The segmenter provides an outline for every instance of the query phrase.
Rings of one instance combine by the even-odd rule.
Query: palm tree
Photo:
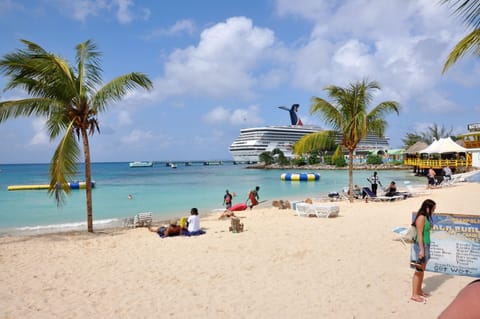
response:
[[[60,141],[51,160],[49,172],[50,177],[49,194],[54,195],[58,206],[64,202],[66,193],[70,191],[67,181],[74,177],[77,171],[76,166],[80,156],[80,149],[78,142],[82,141],[85,170],[87,219],[88,232],[93,232],[91,159],[88,136],[100,131],[97,118],[100,113],[105,111],[110,103],[118,101],[128,92],[140,87],[149,90],[154,87],[147,76],[141,73],[131,73],[120,76],[102,86],[101,70],[99,63],[101,53],[97,51],[96,45],[90,40],[76,45],[76,65],[72,66],[65,60],[56,55],[48,52],[35,43],[25,40],[20,40],[27,47],[5,55],[0,61],[0,73],[5,74],[8,80],[5,90],[17,88],[23,89],[28,94],[28,98],[0,102],[0,123],[11,118],[35,116],[46,118],[46,123],[51,141],[61,135]]]
[[[447,130],[444,125],[439,126],[439,125],[435,123],[430,126],[426,128],[426,131],[419,132],[410,132],[406,133],[405,139],[402,139],[405,148],[407,148],[419,141],[426,142],[424,143],[431,144],[434,140],[438,140],[441,138],[452,137],[453,129]]]
[[[383,117],[390,112],[399,113],[400,106],[397,102],[391,101],[382,102],[373,108],[367,114],[367,109],[373,98],[372,90],[380,90],[380,85],[374,81],[370,82],[364,81],[354,83],[345,88],[334,86],[327,86],[325,89],[333,102],[331,103],[319,97],[313,97],[310,111],[311,115],[317,113],[323,116],[324,120],[331,125],[334,130],[341,133],[341,146],[348,150],[349,158],[349,199],[353,203],[353,154],[358,143],[370,133],[380,136],[383,136],[387,124]],[[303,151],[310,149],[315,149],[317,146],[312,143],[303,147]],[[329,135],[325,133],[311,133],[314,134],[324,134],[325,137]]]
[[[442,72],[443,74],[459,59],[468,53],[480,56],[480,1],[476,0],[442,0],[442,4],[446,4],[454,10],[454,13],[463,18],[463,22],[474,29],[458,43],[449,55],[444,65]]]

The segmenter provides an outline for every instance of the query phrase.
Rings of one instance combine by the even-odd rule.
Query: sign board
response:
[[[480,215],[467,215],[435,213],[433,216],[433,226],[431,230],[431,240],[430,253],[431,257],[426,266],[426,271],[438,272],[453,275],[480,277]],[[411,259],[414,259],[415,255],[412,244]],[[416,213],[412,213],[412,220],[414,220]]]
[[[468,131],[480,131],[480,123],[475,123],[471,124],[468,124],[467,127]]]

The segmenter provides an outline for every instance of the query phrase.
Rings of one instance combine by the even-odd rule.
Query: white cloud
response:
[[[90,17],[95,16],[101,16],[103,15],[108,16],[109,13],[113,13],[118,22],[122,24],[126,24],[131,22],[136,19],[148,20],[150,15],[150,10],[147,8],[138,8],[137,10],[133,10],[134,5],[135,5],[133,0],[77,0],[73,1],[69,0],[47,0],[58,10],[63,13],[63,14],[83,23]]]
[[[117,18],[117,19],[120,23],[125,24],[131,22],[134,18],[133,14],[129,8],[129,7],[133,6],[133,1],[131,0],[115,0],[116,5],[118,6],[116,14]]]
[[[118,122],[119,126],[129,125],[133,122],[132,121],[131,117],[130,112],[125,111],[127,110],[123,110],[118,113]]]
[[[254,125],[259,124],[263,122],[259,115],[260,110],[257,105],[253,105],[244,109],[238,108],[240,109],[229,110],[223,107],[218,107],[209,112],[205,114],[203,118],[204,122],[211,124],[222,124],[228,123],[232,125]]]
[[[0,0],[0,16],[8,14],[11,11],[22,11],[26,8],[23,5],[18,3],[18,2],[11,0]]]
[[[50,140],[45,128],[46,120],[45,118],[34,118],[32,122],[33,129],[34,131],[34,135],[30,141],[30,145],[46,145],[50,143]]]
[[[194,33],[195,29],[195,25],[193,21],[192,20],[184,19],[185,20],[180,20],[178,21],[173,25],[167,28],[163,28],[157,29],[152,32],[144,38],[148,39],[165,36],[172,36],[184,34],[192,35]]]
[[[148,140],[150,140],[154,137],[152,131],[144,131],[136,129],[132,131],[131,131],[129,135],[125,136],[121,139],[122,142],[128,144],[142,144]]]
[[[255,94],[254,89],[257,84],[257,79],[254,74],[260,61],[268,55],[275,41],[273,32],[268,29],[255,27],[250,19],[243,17],[233,17],[204,30],[201,35],[198,45],[176,50],[170,54],[169,58],[165,65],[165,77],[156,81],[157,94],[163,97],[188,93],[194,95],[198,95],[219,98],[228,96],[251,97]]]

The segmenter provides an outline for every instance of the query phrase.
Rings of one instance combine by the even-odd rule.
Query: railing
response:
[[[419,168],[427,168],[440,169],[446,166],[450,166],[451,168],[464,167],[471,167],[472,163],[471,156],[466,159],[456,159],[452,160],[440,159],[430,159],[408,158],[404,159],[404,165],[415,166]]]
[[[464,140],[465,149],[466,148],[480,148],[480,141],[472,141]]]

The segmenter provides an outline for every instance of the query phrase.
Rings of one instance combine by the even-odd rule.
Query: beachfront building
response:
[[[476,123],[467,125],[468,133],[458,135],[458,142],[464,146],[471,155],[472,161],[472,166],[480,169],[480,123]]]
[[[445,166],[449,166],[453,172],[460,173],[468,171],[472,166],[472,156],[468,149],[461,146],[448,137],[449,138],[440,138],[425,148],[416,152],[414,156],[407,156],[404,160],[404,164],[413,167],[413,171],[424,176],[430,167],[437,172],[437,175],[441,175],[442,170]]]

